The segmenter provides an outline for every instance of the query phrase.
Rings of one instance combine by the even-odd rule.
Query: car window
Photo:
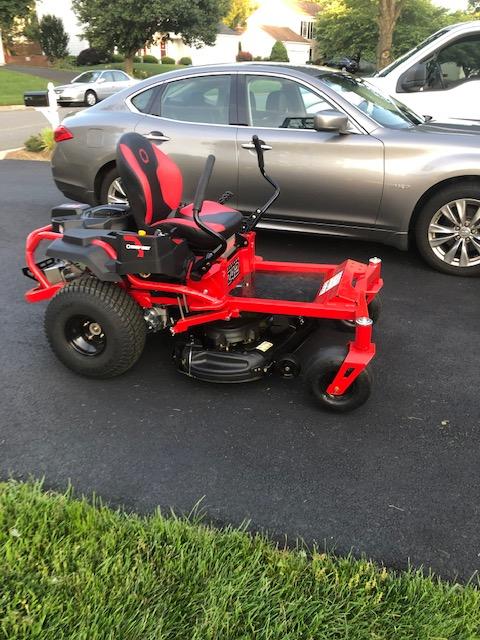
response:
[[[374,87],[363,80],[340,74],[325,74],[319,77],[329,87],[340,94],[360,111],[366,114],[383,127],[397,129],[408,128],[415,124],[420,124],[423,120],[399,102],[383,94]]]
[[[159,105],[155,105],[152,111],[155,115],[170,119],[188,122],[219,124],[229,124],[230,93],[231,76],[227,75],[210,76],[212,75],[173,81],[167,84],[162,93]]]
[[[143,113],[148,113],[148,107],[154,93],[157,89],[157,87],[152,87],[138,94],[131,99],[132,104],[134,105],[137,110]]]
[[[430,91],[450,89],[467,82],[480,79],[480,33],[464,37],[436,52],[425,61],[426,71],[426,82],[422,90]]]
[[[113,82],[114,80],[113,73],[109,71],[103,73],[102,78],[105,82]]]
[[[129,80],[128,76],[122,72],[120,71],[113,71],[114,80],[117,81],[125,81]]]
[[[72,82],[83,83],[88,83],[95,82],[99,77],[101,73],[100,71],[90,71],[81,74],[72,81]]]
[[[247,77],[248,113],[248,119],[251,126],[305,129],[313,129],[313,118],[314,114],[333,107],[321,95],[292,80],[277,77],[252,75]]]

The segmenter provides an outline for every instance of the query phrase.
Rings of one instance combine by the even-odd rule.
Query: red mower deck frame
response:
[[[349,259],[338,265],[265,261],[255,254],[255,232],[249,232],[245,234],[246,246],[240,248],[229,258],[221,257],[201,279],[193,279],[188,273],[185,284],[162,282],[138,275],[128,275],[117,285],[123,287],[143,309],[154,305],[175,306],[180,309],[180,317],[170,329],[172,335],[183,332],[194,326],[218,320],[228,320],[239,317],[242,312],[250,312],[311,318],[347,320],[355,323],[355,337],[348,345],[348,352],[336,376],[327,389],[327,394],[342,395],[368,364],[375,354],[375,346],[372,342],[372,321],[369,316],[368,303],[376,296],[383,284],[381,277],[381,260],[373,257],[367,265]],[[293,301],[249,296],[250,285],[256,274],[262,272],[274,274],[319,275],[319,289],[313,301]],[[32,303],[52,298],[64,284],[51,284],[35,261],[35,253],[41,241],[61,238],[63,234],[54,232],[50,225],[33,231],[28,237],[26,244],[26,263],[39,285],[25,294],[26,300]],[[93,239],[91,243],[103,248],[111,260],[117,260],[115,248],[100,239]],[[242,286],[241,295],[231,295],[238,286]]]

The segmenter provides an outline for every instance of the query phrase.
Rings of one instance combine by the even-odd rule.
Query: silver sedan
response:
[[[64,104],[82,103],[88,106],[93,106],[99,101],[108,97],[121,90],[132,86],[138,82],[123,71],[119,70],[94,70],[87,71],[74,78],[71,83],[55,87],[55,92],[57,95],[57,103]]]
[[[63,121],[52,161],[53,176],[59,189],[69,197],[91,203],[125,201],[116,165],[116,144],[124,131],[137,131],[156,143],[180,165],[184,176],[184,199],[190,199],[208,153],[218,157],[208,196],[211,200],[229,188],[236,195],[229,203],[242,211],[252,211],[271,194],[258,172],[251,140],[254,133],[265,143],[267,169],[283,188],[280,197],[262,222],[264,227],[379,241],[405,250],[415,243],[426,261],[441,271],[457,275],[480,275],[480,127],[464,121],[441,123],[413,114],[407,107],[380,92],[365,81],[325,68],[266,63],[250,63],[193,67],[153,77]]]

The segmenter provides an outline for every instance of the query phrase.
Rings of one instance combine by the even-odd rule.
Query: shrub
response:
[[[76,64],[76,60],[77,60],[76,56],[66,56],[66,57],[58,59],[53,63],[54,68],[64,69],[68,69],[75,70],[77,66]]]
[[[255,61],[261,61],[263,60],[262,56],[256,56],[252,59]]]
[[[123,63],[125,59],[123,55],[121,54],[115,53],[110,56],[110,58],[112,63]]]
[[[31,135],[24,143],[25,148],[30,152],[39,153],[45,150],[52,151],[55,145],[54,134],[53,129],[46,127],[38,134]]]
[[[158,60],[155,56],[151,55],[147,55],[143,56],[143,63],[152,64],[158,64]]]
[[[175,60],[172,58],[168,56],[165,56],[161,58],[161,64],[175,65]]]
[[[246,51],[239,51],[239,52],[236,57],[237,62],[253,61],[253,56],[250,52]]]
[[[34,134],[29,137],[24,143],[25,147],[28,151],[37,153],[41,152],[44,148],[42,139],[40,134]]]
[[[179,65],[188,66],[192,65],[192,60],[190,57],[186,56],[179,59],[178,63]]]
[[[52,128],[46,127],[41,131],[40,136],[43,145],[43,149],[49,151],[53,151],[55,145],[54,132]]]
[[[93,47],[82,50],[77,57],[77,64],[78,66],[103,64],[101,63],[109,62],[110,57],[108,53],[96,48]]]
[[[140,63],[142,62],[142,58],[139,56],[134,56],[133,58],[133,62],[136,63]]]
[[[53,15],[45,14],[39,23],[39,31],[40,41],[43,51],[51,63],[56,59],[65,58],[68,54],[68,44],[69,38],[65,30],[61,19]]]
[[[287,51],[284,44],[280,41],[278,41],[273,45],[270,57],[270,61],[281,62],[289,62]]]
[[[134,68],[133,73],[133,77],[139,79],[145,79],[149,76],[147,72],[143,70]]]

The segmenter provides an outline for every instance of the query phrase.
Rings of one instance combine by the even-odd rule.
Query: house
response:
[[[281,41],[285,45],[290,62],[297,64],[302,64],[311,59],[314,46],[314,30],[315,20],[320,8],[316,2],[310,2],[299,0],[261,0],[258,7],[248,19],[246,28],[241,35],[241,42],[242,50],[251,52],[253,56],[269,57],[274,42]]]
[[[64,28],[69,37],[68,48],[69,55],[78,55],[84,49],[89,48],[89,43],[82,36],[83,26],[78,21],[73,11],[71,4],[71,0],[63,0],[60,2],[57,0],[36,0],[36,9],[38,20],[47,14],[54,15],[62,19]]]
[[[177,61],[182,57],[189,56],[194,64],[209,64],[235,61],[239,48],[250,53],[255,57],[268,57],[276,41],[281,41],[285,45],[290,61],[296,64],[302,64],[311,59],[314,46],[314,30],[315,20],[320,8],[317,3],[299,0],[257,0],[257,7],[248,19],[245,29],[233,31],[224,25],[219,25],[215,45],[197,48],[185,45],[180,36],[172,33],[145,51],[159,58],[168,56]]]

